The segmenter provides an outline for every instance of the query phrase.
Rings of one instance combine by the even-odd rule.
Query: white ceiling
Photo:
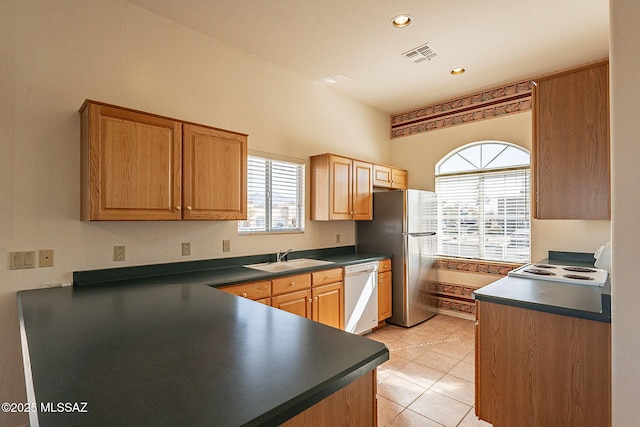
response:
[[[389,114],[398,113],[452,98],[581,64],[608,56],[608,0],[225,0],[128,0],[133,3],[309,79],[321,85],[325,85]],[[402,56],[404,52],[428,42],[439,53],[434,59],[417,64]],[[408,13],[412,18],[412,25],[403,29],[392,28],[391,18],[400,13]],[[448,71],[460,66],[468,70],[462,76],[452,76]]]

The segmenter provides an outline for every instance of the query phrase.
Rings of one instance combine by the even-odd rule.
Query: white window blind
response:
[[[240,234],[259,233],[304,232],[304,161],[289,161],[259,156],[249,155],[248,160],[247,194],[248,204],[248,213],[247,220],[238,222],[238,230]]]
[[[447,174],[436,177],[436,192],[438,196],[438,251],[439,255],[514,262],[530,262],[530,168],[520,166],[516,169],[509,169]],[[477,170],[482,168],[470,168]]]

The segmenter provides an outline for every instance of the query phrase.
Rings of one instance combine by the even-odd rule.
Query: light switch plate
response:
[[[52,249],[41,249],[39,252],[39,267],[53,267],[54,263],[54,250]]]
[[[223,240],[223,252],[230,252],[230,240]]]
[[[35,251],[18,251],[16,252],[10,252],[10,270],[25,269],[30,269],[35,268]]]

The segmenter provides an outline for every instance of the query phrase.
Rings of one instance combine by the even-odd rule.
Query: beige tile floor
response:
[[[490,427],[491,425],[477,419],[474,412],[474,361],[475,327],[473,321],[439,314],[420,324],[411,328],[387,325],[366,335],[369,338],[385,343],[390,352],[390,359],[377,368],[378,388],[378,427],[416,426],[435,427]]]

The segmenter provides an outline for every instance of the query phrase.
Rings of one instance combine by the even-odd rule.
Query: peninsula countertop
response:
[[[176,273],[171,280],[165,276],[159,284],[147,279],[130,279],[108,286],[80,286],[19,291],[18,299],[23,337],[23,351],[27,356],[27,386],[34,400],[40,403],[86,403],[86,412],[41,412],[37,414],[41,426],[104,425],[238,425],[276,425],[292,417],[369,372],[389,358],[389,352],[383,344],[358,336],[191,281],[181,284]]]

